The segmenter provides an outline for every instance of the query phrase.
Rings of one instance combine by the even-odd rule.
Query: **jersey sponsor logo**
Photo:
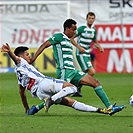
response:
[[[92,37],[94,36],[94,34],[90,34],[87,36]]]
[[[31,77],[27,86],[27,89],[30,90],[31,90],[31,89],[35,82],[35,79],[32,78]]]

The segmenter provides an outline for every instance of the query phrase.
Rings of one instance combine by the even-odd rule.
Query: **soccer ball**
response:
[[[130,105],[133,106],[133,95],[131,96],[129,102],[130,100]]]

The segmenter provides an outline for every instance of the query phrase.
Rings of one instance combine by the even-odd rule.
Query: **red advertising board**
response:
[[[96,25],[97,30],[97,34],[98,38],[97,38],[101,45],[105,49],[104,53],[101,53],[97,50],[95,50],[96,56],[96,71],[99,72],[106,72],[110,73],[115,72],[121,73],[122,72],[126,72],[130,73],[133,72],[133,34],[133,25],[129,24],[121,26],[122,25],[107,25],[103,24],[105,25]]]
[[[124,51],[121,49],[114,49],[108,48],[110,49],[105,49],[104,53],[101,53],[97,50],[95,50],[96,54],[96,72],[112,73],[115,72],[120,73],[125,72],[129,73],[133,72],[133,50],[131,49],[125,49]]]

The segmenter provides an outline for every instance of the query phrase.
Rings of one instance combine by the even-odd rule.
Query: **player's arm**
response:
[[[2,46],[2,52],[7,52],[12,59],[15,63],[15,64],[19,64],[20,62],[20,57],[16,56],[11,50],[9,45],[7,43],[3,45]]]
[[[21,85],[19,83],[19,91],[21,99],[23,106],[25,109],[25,114],[29,108],[26,95],[25,88]]]
[[[85,49],[77,44],[75,40],[73,39],[76,38],[75,34],[72,38],[70,38],[71,41],[74,46],[79,49],[80,52],[83,53],[85,52]]]
[[[94,44],[94,46],[100,50],[100,52],[104,52],[104,48],[102,47],[101,46],[97,40],[93,40]]]
[[[48,41],[47,41],[43,43],[38,49],[34,55],[31,59],[31,62],[29,63],[33,63],[37,58],[43,51],[45,49],[51,46],[51,43]]]

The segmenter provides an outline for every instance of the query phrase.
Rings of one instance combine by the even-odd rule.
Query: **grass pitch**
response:
[[[15,74],[7,73],[9,74],[0,74],[0,133],[63,133],[119,133],[133,133],[133,108],[129,104],[129,98],[133,93],[133,79],[131,74],[95,74],[95,78],[99,79],[112,104],[117,103],[118,106],[123,104],[127,107],[122,111],[112,116],[101,114],[77,111],[71,108],[59,105],[55,105],[51,107],[48,113],[45,113],[43,109],[39,112],[33,116],[28,116],[24,114],[24,110],[20,99],[17,82]],[[82,89],[83,98],[76,97],[77,100],[85,103],[91,105],[98,107],[104,107],[103,103],[99,99],[91,87],[87,87],[83,86]],[[34,104],[39,104],[41,101],[37,98],[33,99],[28,91],[27,94],[28,100],[30,107]],[[56,77],[55,74],[45,74],[51,76]]]

